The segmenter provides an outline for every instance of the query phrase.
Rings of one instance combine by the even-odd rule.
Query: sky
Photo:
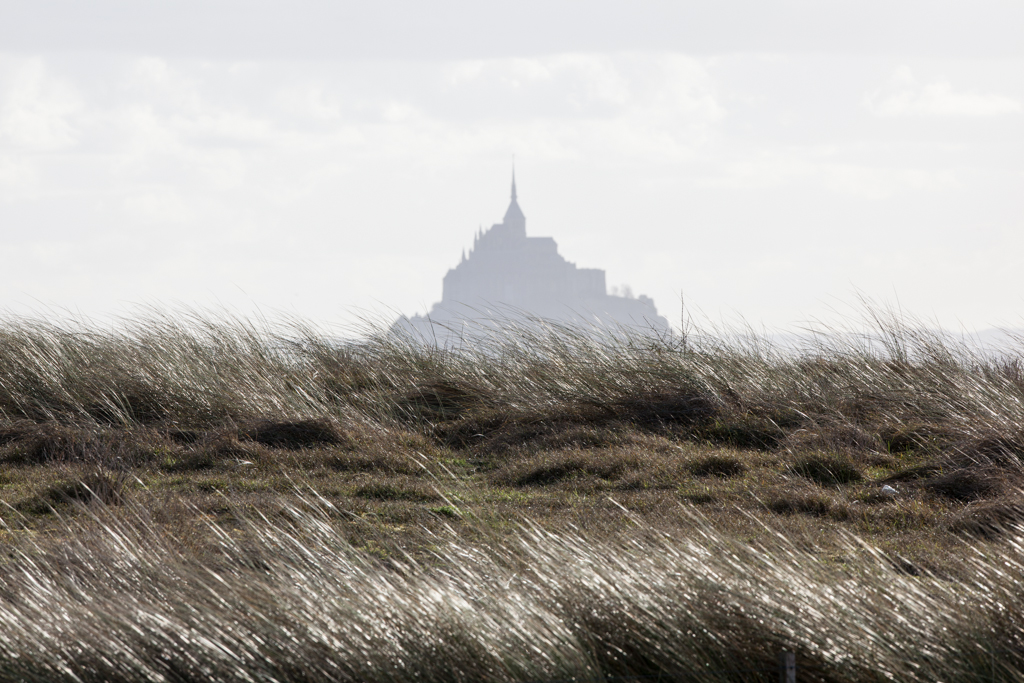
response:
[[[925,1],[825,0],[678,2],[537,2],[236,0],[0,0],[0,312],[115,317],[144,306],[210,308],[339,324],[422,313],[441,297],[442,278],[481,227],[500,221],[508,202],[512,162],[529,235],[555,237],[562,255],[579,266],[606,269],[608,284],[652,296],[661,314],[678,325],[682,303],[705,318],[783,329],[846,314],[866,297],[950,328],[1024,327],[1024,3],[1017,0]]]

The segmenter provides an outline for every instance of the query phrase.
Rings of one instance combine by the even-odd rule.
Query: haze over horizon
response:
[[[582,267],[605,269],[609,285],[652,296],[661,314],[677,325],[680,294],[706,314],[780,329],[829,315],[861,294],[951,327],[1024,326],[1024,79],[1024,4],[1013,2],[808,2],[468,3],[203,2],[0,1],[0,311],[23,312],[55,307],[103,317],[145,303],[284,312],[319,321],[349,323],[366,314],[422,313],[441,298],[442,277],[472,243],[477,228],[499,221],[507,203],[512,156],[529,235],[554,237],[563,256]]]

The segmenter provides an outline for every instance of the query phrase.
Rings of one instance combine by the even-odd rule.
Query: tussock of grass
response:
[[[997,494],[1002,487],[1004,476],[1002,472],[980,471],[963,469],[934,477],[928,480],[924,487],[937,494],[959,501],[971,501]]]
[[[997,538],[1006,534],[1014,534],[1017,528],[1024,525],[1024,503],[1019,495],[1014,497],[983,502],[965,509],[961,513],[953,522],[952,526],[955,531],[965,532],[972,536],[990,539]]]
[[[435,491],[419,483],[409,482],[397,483],[388,481],[386,482],[372,482],[364,484],[357,488],[354,494],[359,497],[386,500],[398,500],[424,502],[437,501],[441,496]]]
[[[627,470],[636,468],[638,464],[636,457],[629,454],[620,452],[597,454],[580,450],[560,450],[519,462],[496,472],[491,478],[498,484],[520,486],[548,485],[568,479],[576,479],[589,476],[604,479],[619,479]]]
[[[105,505],[118,505],[122,503],[125,490],[129,480],[125,473],[97,470],[80,477],[75,477],[63,480],[49,486],[38,495],[20,503],[17,508],[23,512],[39,514],[45,514],[61,506],[77,503],[85,503],[98,502]]]
[[[344,434],[333,424],[326,420],[296,420],[294,421],[259,421],[243,433],[244,437],[266,446],[279,448],[298,449],[329,445],[338,445],[348,442]]]
[[[800,458],[791,466],[794,472],[823,486],[834,486],[848,484],[863,480],[863,475],[853,462],[847,457],[837,454],[819,454]]]
[[[414,475],[420,473],[422,468],[410,457],[391,452],[364,453],[354,451],[332,452],[322,455],[320,461],[327,467],[333,470],[343,472],[366,472],[396,475]]]
[[[162,470],[170,473],[199,472],[214,469],[218,464],[219,460],[211,450],[201,450],[199,451],[187,452],[174,456],[170,455],[164,458],[160,464]]]
[[[37,424],[22,420],[15,422],[5,429],[4,438],[0,440],[3,445],[3,461],[20,464],[60,464],[76,462],[110,463],[119,458],[134,460],[138,454],[136,447],[140,441],[148,440],[142,435],[137,433],[129,435],[122,431],[100,428],[93,426],[68,426],[50,422]]]
[[[415,388],[396,402],[396,411],[399,416],[416,422],[425,421],[433,423],[456,419],[473,409],[486,405],[488,392],[480,388],[453,382],[440,380],[425,382]]]
[[[718,499],[711,489],[707,487],[699,487],[681,491],[681,497],[683,501],[695,505],[708,505],[717,502]]]
[[[797,491],[787,495],[775,497],[767,502],[768,509],[778,514],[791,514],[796,513],[817,516],[824,516],[835,513],[840,517],[846,517],[846,509],[837,506],[835,500],[826,494],[818,492],[811,492]]]
[[[710,455],[689,463],[689,471],[695,476],[705,476],[732,477],[741,475],[747,471],[746,465],[735,457],[724,455]]]
[[[889,434],[887,445],[879,435],[868,431],[858,424],[840,423],[841,424],[814,425],[810,428],[799,429],[788,434],[784,445],[789,450],[795,452],[836,452],[880,455],[887,452],[906,453],[913,450],[913,442],[906,433],[901,432],[901,437]],[[899,437],[909,439],[898,443],[903,449],[895,447]]]

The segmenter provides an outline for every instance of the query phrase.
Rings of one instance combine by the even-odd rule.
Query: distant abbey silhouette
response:
[[[511,199],[503,220],[486,231],[477,231],[472,249],[468,255],[463,250],[462,261],[444,276],[442,301],[435,304],[427,315],[400,319],[396,325],[407,329],[411,326],[419,334],[436,337],[439,329],[452,330],[463,321],[485,322],[489,320],[541,318],[558,322],[601,326],[611,328],[631,327],[666,334],[669,328],[666,319],[658,315],[652,299],[642,295],[637,298],[607,294],[604,269],[579,268],[559,254],[555,240],[550,237],[527,237],[526,219],[518,201],[513,169]]]

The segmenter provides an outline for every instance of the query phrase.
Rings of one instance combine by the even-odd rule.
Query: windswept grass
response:
[[[612,676],[756,680],[748,670],[771,668],[782,648],[797,652],[801,680],[1017,680],[1023,677],[1020,596],[1024,471],[1024,356],[1019,349],[996,354],[879,314],[868,334],[824,334],[802,349],[777,349],[763,339],[708,335],[661,339],[550,326],[481,328],[470,342],[439,348],[396,333],[342,342],[302,325],[155,315],[113,328],[12,319],[0,324],[0,500],[0,676],[0,680],[604,680]]]
[[[619,421],[650,429],[685,429],[697,437],[768,448],[801,431],[892,451],[956,445],[970,461],[1001,462],[1018,455],[1024,381],[1019,355],[990,356],[951,337],[924,332],[890,319],[868,335],[825,335],[800,352],[773,349],[765,340],[729,341],[704,335],[688,339],[596,335],[584,330],[554,326],[486,330],[462,348],[436,348],[396,334],[377,334],[359,342],[339,342],[298,324],[275,327],[265,323],[171,315],[130,322],[113,330],[9,318],[0,331],[0,414],[9,422],[195,428],[272,419],[309,420],[306,433],[322,418],[404,421],[427,426],[448,426],[439,434],[452,440],[473,438],[457,428],[463,425],[494,433],[516,421],[596,425]],[[12,439],[11,425],[0,439]]]
[[[51,681],[555,681],[598,681],[631,676],[728,681],[774,680],[778,651],[796,652],[800,681],[859,681],[1018,680],[1024,663],[1024,605],[1019,588],[1024,576],[1024,540],[1016,535],[998,551],[962,550],[974,580],[963,584],[907,574],[881,554],[849,538],[845,562],[827,564],[777,538],[762,546],[736,542],[695,518],[697,533],[684,537],[656,532],[641,523],[630,533],[600,540],[523,525],[510,540],[480,545],[440,536],[429,565],[408,559],[379,562],[356,550],[333,529],[331,505],[309,492],[237,534],[210,526],[218,544],[216,557],[202,564],[169,543],[141,509],[117,515],[99,506],[69,529],[61,546],[23,543],[9,553],[0,573],[0,680]]]

